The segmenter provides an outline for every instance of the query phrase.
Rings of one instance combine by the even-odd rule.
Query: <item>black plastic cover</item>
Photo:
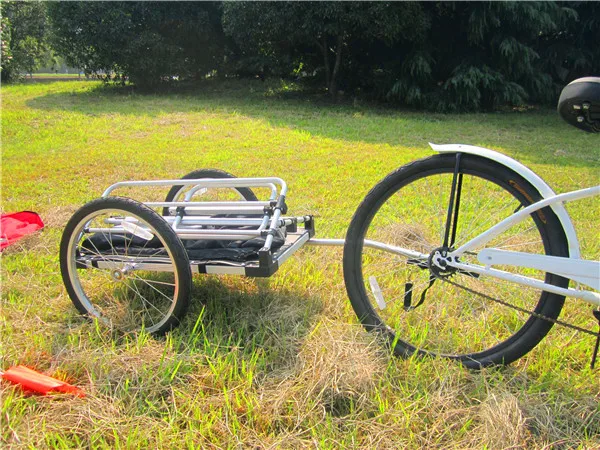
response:
[[[564,88],[561,93],[558,104],[558,111],[562,118],[568,123],[578,128],[588,132],[600,132],[600,77],[585,77],[573,81]]]

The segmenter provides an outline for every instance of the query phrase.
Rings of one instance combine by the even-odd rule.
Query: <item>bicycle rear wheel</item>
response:
[[[443,274],[431,269],[427,258],[404,257],[372,246],[373,241],[407,249],[427,256],[443,247],[450,196],[456,162],[456,154],[445,154],[430,157],[407,165],[390,174],[372,189],[358,208],[347,232],[343,263],[346,288],[354,310],[366,329],[380,331],[390,340],[396,354],[406,356],[416,353],[437,355],[460,360],[464,365],[474,368],[492,364],[508,364],[531,350],[550,330],[552,323],[501,304],[494,299],[552,318],[559,316],[565,297],[489,277],[455,271]],[[518,174],[496,163],[477,156],[462,154],[459,172],[461,180],[459,213],[455,237],[448,247],[454,249],[519,209],[542,198],[536,189]],[[560,256],[568,256],[568,246],[562,226],[551,209],[547,207],[537,212],[488,243],[486,247]],[[513,273],[537,277],[557,286],[567,287],[568,279],[517,267],[499,267]],[[461,262],[479,264],[476,250],[461,257]]]

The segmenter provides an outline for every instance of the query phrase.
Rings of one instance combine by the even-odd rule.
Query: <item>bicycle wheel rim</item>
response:
[[[448,202],[454,167],[455,157],[435,157],[419,163],[412,172],[398,174],[371,192],[360,206],[346,239],[353,242],[343,257],[354,260],[345,269],[349,296],[357,313],[366,327],[382,331],[392,340],[396,353],[407,355],[417,352],[454,358],[479,365],[513,360],[530,350],[549,330],[551,324],[466,291],[447,282],[452,281],[482,294],[511,302],[525,309],[556,318],[562,306],[561,297],[490,278],[477,278],[456,272],[445,280],[438,277],[429,288],[431,271],[422,265],[406,264],[407,260],[367,246],[365,240],[382,241],[400,246],[409,238],[412,250],[427,254],[442,246]],[[463,158],[463,188],[455,248],[471,237],[512,213],[517,207],[532,203],[538,194],[526,182],[510,172],[475,158]],[[525,222],[486,246],[539,253],[552,253],[552,242],[558,239],[548,229],[551,212],[547,209],[528,218]],[[495,214],[481,215],[480,211],[488,209],[490,204],[500,205]],[[394,210],[395,221],[385,222],[385,211]],[[462,261],[478,263],[475,255],[467,255]],[[406,308],[407,291],[411,293],[409,298],[412,311]],[[517,269],[517,273],[532,274],[524,269]],[[468,208],[472,197],[475,206]],[[552,276],[540,274],[542,280]],[[422,295],[424,302],[417,307]],[[439,178],[445,182],[432,183]]]
[[[144,329],[151,333],[163,331],[172,320],[180,294],[181,282],[181,273],[170,246],[152,222],[130,210],[116,206],[101,208],[87,214],[79,220],[73,229],[66,251],[68,279],[77,308],[91,318],[96,318],[105,325],[126,332]],[[135,223],[140,229],[134,239],[130,233],[121,230],[124,222]],[[107,247],[100,249],[92,239],[95,234],[108,242]],[[127,245],[127,241],[132,242],[136,239],[142,243],[138,246]],[[81,260],[89,259],[88,267],[83,268]],[[139,266],[154,270],[137,270]],[[124,246],[116,245],[123,240]],[[147,248],[151,241],[153,248]]]

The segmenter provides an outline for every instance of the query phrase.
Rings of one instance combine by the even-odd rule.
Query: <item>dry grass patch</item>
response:
[[[462,142],[497,149],[528,164],[561,192],[597,184],[596,138],[561,125],[555,112],[446,116],[321,104],[272,96],[268,83],[205,84],[198,92],[181,95],[145,96],[84,82],[2,86],[3,206],[7,211],[34,210],[41,214],[47,229],[6,250],[2,255],[1,368],[23,363],[81,386],[88,395],[83,400],[60,396],[28,397],[7,383],[2,385],[1,448],[380,448],[600,448],[598,374],[588,369],[592,340],[557,328],[529,355],[507,369],[469,372],[449,361],[395,358],[358,324],[344,289],[341,248],[305,248],[268,280],[215,277],[195,277],[190,310],[180,326],[162,339],[145,335],[125,336],[102,329],[78,316],[65,293],[58,267],[58,248],[63,228],[74,211],[115,182],[130,179],[177,178],[194,169],[217,167],[241,176],[279,176],[288,182],[290,214],[316,214],[317,237],[343,238],[353,213],[370,188],[393,168],[431,153],[425,142]],[[568,204],[578,226],[585,256],[598,255],[598,209],[590,202]],[[589,307],[566,306],[564,317],[591,328]],[[163,199],[167,190],[123,190],[122,195]],[[417,227],[406,230],[404,238],[423,238]],[[564,149],[549,165],[548,155]]]
[[[319,403],[323,412],[338,417],[346,416],[358,410],[369,409],[372,405],[371,401],[379,376],[385,372],[386,364],[381,345],[372,335],[367,335],[361,326],[337,323],[323,318],[310,333],[300,350],[293,380],[295,386],[301,385],[301,397],[295,397],[300,404]]]
[[[479,415],[481,423],[480,428],[475,430],[481,437],[481,444],[489,448],[496,448],[500,446],[503,448],[525,448],[529,435],[525,414],[517,397],[509,393],[499,396],[492,394],[482,403],[479,409]]]
[[[294,364],[286,373],[278,373],[276,378],[266,377],[258,390],[259,427],[266,430],[277,430],[278,434],[284,433],[285,439],[278,440],[280,444],[293,437],[302,440],[311,435],[307,430],[334,427],[340,435],[348,432],[347,428],[355,422],[357,417],[375,416],[376,412],[375,392],[380,378],[385,373],[387,362],[380,345],[372,335],[368,335],[358,326],[335,322],[323,318],[311,331],[303,341]]]

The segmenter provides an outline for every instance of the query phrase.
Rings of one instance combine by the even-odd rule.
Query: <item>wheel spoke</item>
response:
[[[130,199],[112,197],[92,201],[77,211],[67,225],[61,244],[61,270],[69,295],[78,308],[125,331],[137,331],[144,325],[149,332],[165,332],[170,325],[172,316],[181,314],[188,302],[191,274],[189,263],[182,244],[168,224],[152,210]],[[137,241],[121,231],[114,233],[111,229],[119,223],[119,219],[132,218],[137,224],[150,232],[160,241],[160,245],[149,247],[150,240]],[[152,261],[170,261],[173,273],[166,279],[162,272],[136,271],[136,264]],[[95,264],[106,265],[106,268],[78,268],[78,255],[89,259]],[[96,238],[84,230],[100,229]]]
[[[148,280],[144,279],[134,275],[134,278],[144,283],[165,298],[170,302],[174,301],[173,300],[151,284]]]
[[[467,155],[461,158],[459,171],[455,174],[456,160],[455,155],[441,155],[414,163],[387,177],[370,192],[355,214],[349,229],[344,254],[344,273],[350,299],[358,317],[372,328],[374,324],[382,323],[392,328],[398,339],[397,350],[401,353],[417,348],[426,352],[459,358],[467,364],[475,364],[480,357],[487,361],[504,361],[504,352],[515,339],[540,340],[544,333],[529,330],[532,325],[529,317],[472,293],[481,292],[500,298],[510,298],[524,309],[535,309],[539,303],[550,314],[559,314],[561,303],[540,302],[547,294],[540,290],[481,275],[475,276],[444,265],[430,267],[434,250],[443,254],[445,242],[455,248],[507,217],[516,210],[531,203],[538,194],[525,184],[516,184],[514,174],[509,170]],[[552,225],[541,222],[536,215],[530,215],[523,221],[490,240],[484,247],[547,254],[551,244],[547,229]],[[362,242],[366,240],[377,241],[387,245],[400,247],[409,251],[432,255],[429,262],[423,259],[418,262],[383,251],[375,251],[362,245],[349,246],[347,242]],[[476,248],[459,256],[459,262],[479,265]],[[517,274],[531,275],[532,269],[505,266],[504,270]],[[407,295],[411,295],[413,308],[407,309],[405,305]],[[370,277],[376,279],[375,294],[371,290]],[[518,357],[518,351],[511,350],[510,358]],[[432,274],[439,280],[431,285],[430,278]],[[530,348],[528,344],[522,346],[524,353]],[[471,290],[462,289],[456,283],[466,286]],[[381,309],[381,297],[386,304]]]
[[[143,317],[149,317],[152,321],[153,327],[155,324],[154,320],[152,319],[152,315],[150,314],[146,305],[147,305],[158,311],[162,316],[163,312],[159,309],[150,301],[143,295],[141,293],[133,280],[127,280],[123,282],[127,287],[134,291],[137,295],[142,301],[142,304],[146,313]]]

